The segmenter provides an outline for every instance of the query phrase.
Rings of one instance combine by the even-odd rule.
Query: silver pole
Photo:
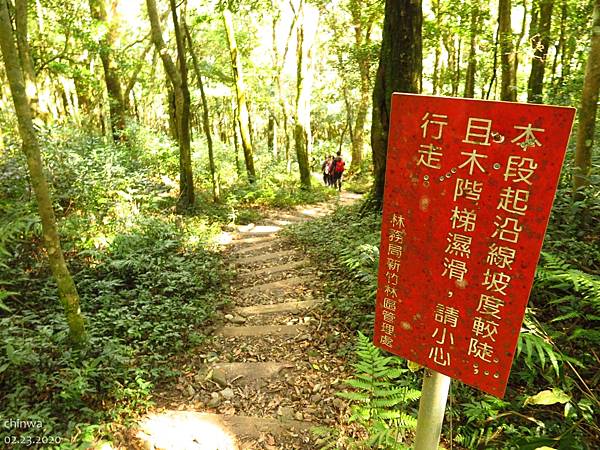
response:
[[[421,397],[419,407],[418,419],[414,446],[414,450],[437,450],[439,442],[446,404],[451,378],[432,370],[426,369],[425,372]]]

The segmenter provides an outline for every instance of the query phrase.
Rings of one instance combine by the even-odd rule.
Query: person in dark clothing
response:
[[[333,181],[333,175],[332,171],[333,167],[333,163],[334,157],[330,154],[325,160],[322,165],[323,179],[324,183],[328,186],[332,185]]]

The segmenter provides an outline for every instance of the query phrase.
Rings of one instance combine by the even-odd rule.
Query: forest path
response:
[[[346,358],[337,351],[351,338],[330,324],[322,315],[320,305],[325,301],[320,272],[311,263],[301,249],[296,248],[277,233],[286,226],[326,215],[341,204],[350,204],[361,197],[356,194],[342,192],[338,200],[297,209],[291,213],[275,212],[258,224],[239,227],[230,245],[229,260],[237,274],[232,285],[233,304],[223,315],[224,325],[215,331],[215,336],[197,349],[192,360],[187,361],[175,391],[157,393],[157,403],[163,407],[144,419],[137,434],[146,449],[191,449],[214,450],[255,449],[314,449],[318,447],[309,429],[315,426],[337,426],[346,404],[334,395],[347,375]]]

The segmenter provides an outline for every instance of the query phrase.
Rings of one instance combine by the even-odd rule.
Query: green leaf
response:
[[[571,397],[559,388],[554,388],[551,390],[544,390],[533,396],[528,397],[524,402],[524,406],[529,404],[536,405],[550,405],[558,403],[564,404],[570,401]]]
[[[416,372],[423,368],[421,365],[412,361],[408,361],[408,369],[412,372]]]

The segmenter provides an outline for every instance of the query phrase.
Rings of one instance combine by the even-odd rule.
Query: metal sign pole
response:
[[[423,382],[422,392],[420,400],[415,442],[414,443],[414,450],[437,450],[439,442],[446,404],[451,378],[447,376],[432,370],[426,369]]]

